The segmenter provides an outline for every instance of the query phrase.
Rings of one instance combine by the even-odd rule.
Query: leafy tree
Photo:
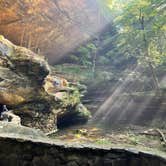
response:
[[[90,60],[91,56],[89,49],[86,47],[80,46],[82,47],[79,47],[77,51],[79,59],[79,63],[82,65],[87,66],[91,65],[91,64]]]
[[[121,71],[127,64],[138,63],[142,67],[147,69],[147,74],[150,70],[152,81],[151,82],[154,88],[159,89],[159,85],[158,80],[156,73],[156,69],[162,66],[166,63],[166,47],[165,43],[166,37],[166,9],[166,4],[165,0],[97,0],[101,9],[101,13],[114,24],[103,33],[99,34],[97,38],[93,39],[76,50],[77,51],[73,54],[76,58],[74,59],[77,60],[79,64],[86,66],[92,69],[92,74],[94,77],[97,65],[106,67],[113,66]]]
[[[164,63],[166,52],[165,40],[166,40],[166,27],[165,23],[166,19],[165,4],[164,0],[132,0],[124,1],[123,5],[118,8],[117,7],[117,11],[113,10],[116,5],[119,4],[120,0],[114,0],[111,4],[107,4],[115,13],[114,24],[117,28],[118,32],[118,35],[115,42],[116,46],[116,50],[118,50],[118,54],[122,54],[125,56],[134,56],[138,58],[140,63],[144,65],[148,65],[149,69],[150,69],[155,87],[157,89],[159,88],[158,81],[155,71],[155,67]],[[116,52],[112,51],[113,55]]]
[[[97,48],[95,44],[93,43],[89,43],[87,46],[87,47],[91,53],[91,59],[92,63],[91,61],[92,67],[92,75],[94,79],[96,69],[96,65],[97,55]]]

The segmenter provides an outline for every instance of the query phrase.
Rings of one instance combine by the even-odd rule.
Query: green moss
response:
[[[72,106],[76,105],[76,104],[80,103],[80,94],[78,90],[79,89],[74,88],[70,88],[72,89],[68,92],[66,92],[62,99],[61,104],[63,107]]]
[[[95,142],[94,143],[94,144],[101,145],[111,145],[113,143],[111,141],[104,139],[100,139]]]

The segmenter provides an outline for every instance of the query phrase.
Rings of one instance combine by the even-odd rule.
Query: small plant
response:
[[[111,141],[104,139],[100,139],[96,141],[95,144],[102,145],[111,145],[112,144]]]
[[[130,131],[128,133],[129,140],[130,140],[132,144],[137,145],[141,142],[140,141],[138,137],[139,136],[137,136],[133,133]]]
[[[138,145],[139,144],[139,140],[138,137],[134,136],[135,137],[130,137],[130,140],[134,145]]]
[[[74,137],[77,138],[81,138],[82,137],[81,134],[75,134]]]
[[[74,106],[75,104],[80,103],[80,94],[77,88],[73,87],[70,88],[72,88],[72,92],[66,92],[66,95],[65,93],[62,99],[63,103],[63,106],[67,106],[70,105]]]

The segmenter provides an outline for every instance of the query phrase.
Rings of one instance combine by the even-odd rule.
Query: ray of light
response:
[[[140,67],[138,66],[130,73],[129,73],[121,85],[119,82],[116,86],[116,88],[114,91],[101,106],[96,112],[92,120],[94,122],[101,123],[114,123],[114,122],[115,121],[119,122],[119,121],[123,122],[127,121],[127,122],[132,124],[142,120],[143,122],[143,119],[141,119],[143,116],[145,109],[147,109],[152,101],[155,95],[156,94],[152,94],[150,97],[149,94],[146,98],[143,93],[144,98],[139,97],[139,100],[141,100],[141,104],[139,106],[139,102],[135,101],[133,94],[128,93],[128,92],[130,89],[126,89],[126,88],[130,81],[130,78],[133,72],[136,72],[140,70]],[[125,97],[124,92],[128,91],[127,92],[129,95]],[[154,115],[149,115],[149,120],[150,118],[152,119]],[[165,79],[164,77],[161,81],[161,82],[165,81]],[[110,119],[113,120],[113,122],[111,122]],[[138,93],[137,95],[136,93],[136,99],[137,97]],[[139,75],[142,76],[143,74]],[[139,94],[140,95],[141,95],[141,93]],[[136,107],[135,109],[133,108]],[[133,95],[133,99],[132,97]]]
[[[126,77],[122,84],[119,83],[119,87],[118,85],[117,87],[112,94],[112,95],[108,97],[108,98],[101,106],[96,112],[93,118],[95,121],[96,117],[100,116],[99,117],[103,114],[107,114],[111,111],[113,111],[113,108],[117,107],[117,106],[122,104],[120,103],[124,101],[118,101],[118,103],[115,102],[118,97],[118,95],[120,95],[121,94],[128,83],[130,76],[131,73],[133,73],[133,71]],[[138,67],[137,67],[133,70],[135,71],[139,70],[138,69]],[[116,103],[113,103],[114,102]]]

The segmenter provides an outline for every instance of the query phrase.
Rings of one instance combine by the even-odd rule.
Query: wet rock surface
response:
[[[47,62],[44,57],[38,55],[25,48],[17,46],[13,44],[2,36],[0,36],[0,104],[5,105],[17,115],[21,118],[21,124],[26,126],[35,128],[40,129],[45,132],[56,130],[57,117],[57,113],[66,110],[71,105],[76,105],[80,103],[79,95],[75,95],[75,90],[69,92],[68,89],[72,89],[67,85],[67,81],[63,79],[59,80],[62,82],[57,88],[53,83],[49,85],[49,81],[45,78],[49,77],[50,68]],[[63,90],[67,98],[62,97],[57,99],[56,94],[61,92]],[[48,83],[47,90],[43,85]],[[52,84],[51,93],[49,88]],[[71,98],[73,100],[68,100]]]

